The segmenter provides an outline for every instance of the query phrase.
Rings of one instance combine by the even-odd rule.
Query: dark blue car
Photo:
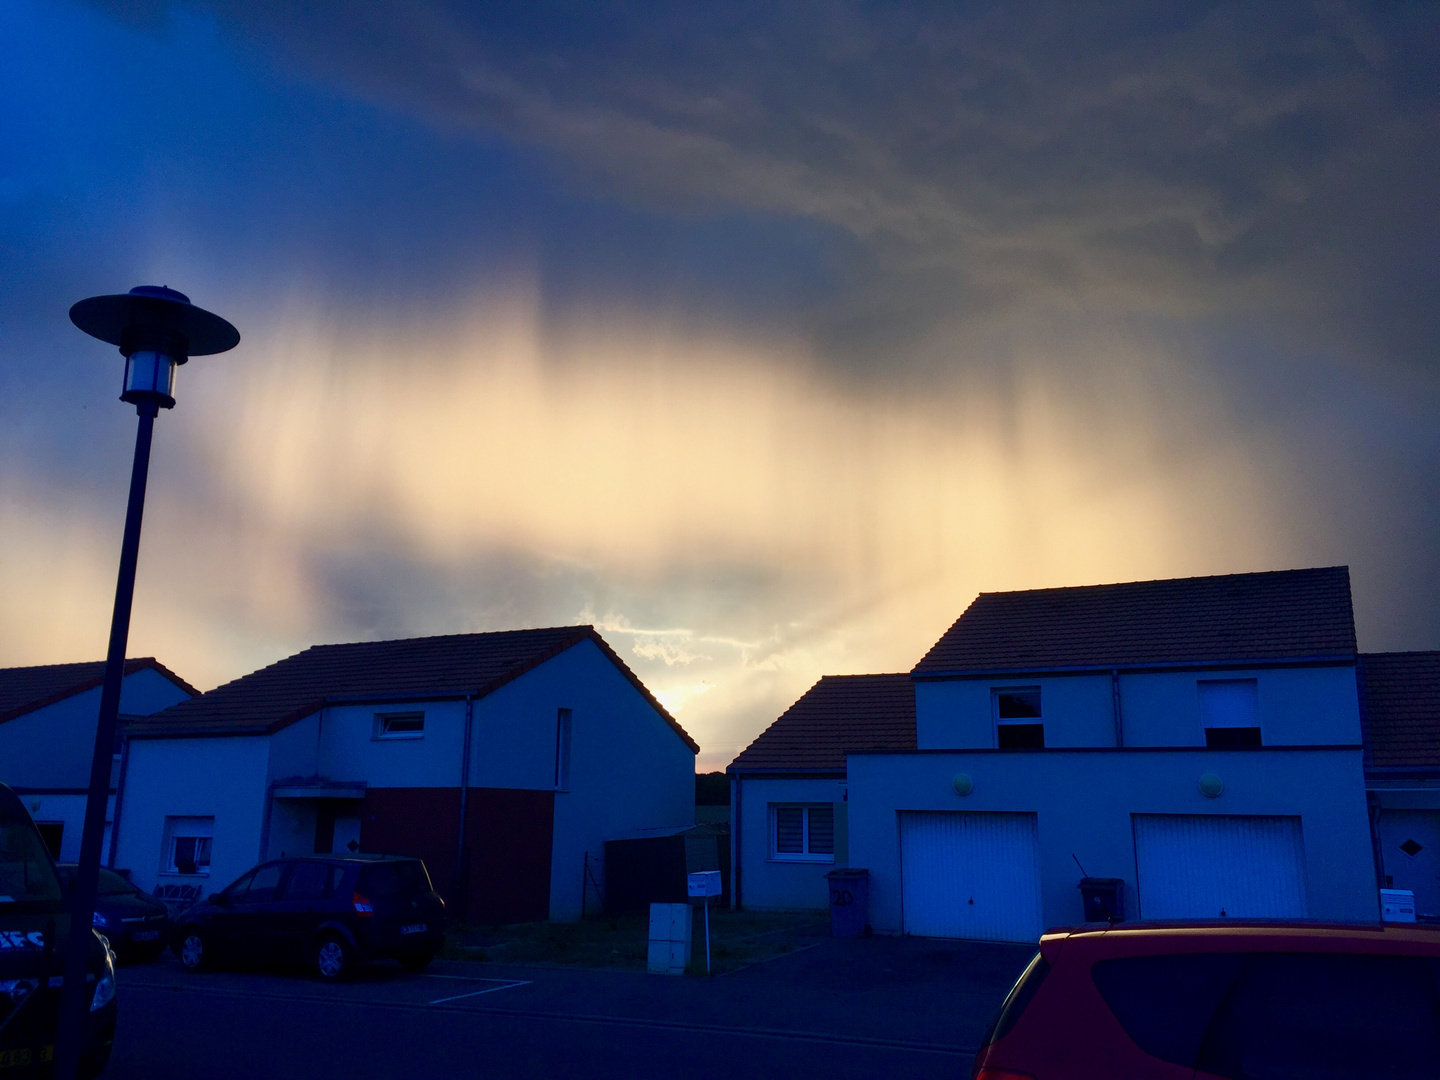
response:
[[[191,907],[180,918],[171,946],[185,967],[192,970],[227,962],[306,966],[327,982],[348,977],[360,962],[391,957],[412,970],[422,970],[437,954],[444,937],[444,903],[434,890],[422,860],[395,856],[327,855],[267,862],[246,873],[226,889]]]
[[[152,962],[166,947],[173,929],[173,922],[164,903],[144,893],[119,874],[102,868],[100,872],[93,927],[107,939],[121,962]],[[76,871],[76,864],[58,864],[56,868],[62,884],[68,892]]]

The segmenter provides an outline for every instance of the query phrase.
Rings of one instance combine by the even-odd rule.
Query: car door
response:
[[[290,962],[305,959],[318,927],[326,917],[333,900],[334,889],[343,871],[339,865],[320,861],[300,860],[293,863],[282,890],[273,903],[274,948],[277,958]]]
[[[224,914],[228,931],[225,935],[230,951],[239,958],[267,962],[275,960],[277,932],[274,903],[289,864],[284,862],[271,862],[259,867],[229,890],[230,903]]]

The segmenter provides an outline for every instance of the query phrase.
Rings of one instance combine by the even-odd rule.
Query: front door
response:
[[[1383,872],[1389,880],[1388,887],[1409,890],[1414,893],[1417,916],[1440,917],[1440,810],[1397,810],[1383,809],[1380,814],[1378,824],[1382,852]]]

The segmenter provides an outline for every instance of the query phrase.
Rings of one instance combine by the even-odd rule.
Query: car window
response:
[[[1248,960],[1248,953],[1207,953],[1118,958],[1094,963],[1090,974],[1100,994],[1132,1040],[1146,1053],[1168,1062],[1193,1068],[1210,1021]]]
[[[1230,998],[1217,1014],[1199,1056],[1200,1069],[1220,1076],[1261,1080],[1362,1080],[1366,1078],[1412,1078],[1440,1076],[1440,1037],[1435,986],[1429,960],[1418,957],[1334,954],[1259,954],[1253,957]]]
[[[237,883],[237,887],[232,887],[231,894],[236,903],[264,903],[273,899],[285,866],[282,862],[261,866],[251,875],[248,882]]]
[[[368,896],[387,896],[417,892],[428,892],[431,888],[430,880],[423,864],[417,860],[406,860],[373,864],[363,868],[357,886],[358,891]]]
[[[54,910],[62,901],[61,889],[48,853],[33,827],[27,822],[0,822],[0,909],[8,909],[12,905]]]
[[[317,862],[296,862],[293,866],[282,896],[283,900],[313,900],[329,897],[333,892],[341,873],[341,868],[332,864]]]

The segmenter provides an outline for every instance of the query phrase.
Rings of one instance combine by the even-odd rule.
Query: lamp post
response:
[[[138,286],[126,294],[89,297],[70,307],[71,322],[88,334],[118,347],[126,362],[121,400],[135,405],[139,419],[117,585],[93,755],[79,861],[70,903],[70,931],[66,948],[63,990],[56,1037],[56,1079],[73,1080],[78,1070],[87,1017],[94,991],[87,985],[93,918],[131,611],[144,500],[154,423],[160,407],[174,408],[174,372],[192,356],[214,354],[232,349],[240,340],[238,331],[226,320],[191,304],[185,294],[160,286]]]

